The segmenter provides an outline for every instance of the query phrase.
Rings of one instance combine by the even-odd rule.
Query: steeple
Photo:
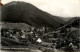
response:
[[[1,2],[1,0],[0,1],[0,6],[4,6],[3,5]]]

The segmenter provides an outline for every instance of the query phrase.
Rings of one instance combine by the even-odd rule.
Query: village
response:
[[[1,19],[0,24],[0,26],[1,30],[0,28],[1,34],[0,32],[1,36],[1,50],[5,51],[6,50],[20,50],[21,52],[21,48],[24,52],[24,50],[28,51],[26,50],[31,50],[28,52],[32,51],[33,52],[32,50],[38,50],[37,52],[39,52],[39,50],[44,52],[58,52],[56,51],[63,52],[61,51],[66,52],[66,51],[71,52],[80,51],[80,17],[73,17],[67,21],[63,20],[62,20],[60,16],[57,16],[49,14],[46,12],[39,9],[33,5],[29,3],[17,1],[14,1],[4,5],[1,2],[1,0],[0,1],[0,7],[2,7],[2,9],[0,12],[0,18],[1,16],[0,21]],[[63,16],[62,18],[64,18]],[[1,12],[2,11],[2,14]]]
[[[12,28],[13,27],[9,28],[11,27],[8,28],[8,26],[12,24],[9,24],[8,23],[7,28],[2,28],[1,31],[1,36],[2,36],[1,38],[2,40],[1,39],[2,43],[1,41],[3,47],[4,46],[10,46],[14,45],[12,46],[16,45],[17,47],[17,45],[22,46],[24,46],[22,45],[29,47],[27,46],[33,45],[37,45],[42,46],[48,48],[48,47],[51,48],[61,49],[66,50],[70,50],[68,49],[72,50],[75,49],[79,49],[80,45],[79,47],[80,41],[80,34],[79,36],[80,32],[79,26],[80,27],[79,23],[79,19],[78,19],[74,21],[73,22],[63,26],[54,30],[55,29],[44,27],[39,28],[28,26],[30,25],[25,26],[28,27],[26,29],[24,28],[20,29],[19,27],[18,29],[19,25],[16,29],[15,27],[16,25]],[[76,23],[76,26],[73,24]],[[40,46],[39,49],[41,48]],[[15,24],[14,22],[13,24]],[[4,25],[2,26],[4,27]]]

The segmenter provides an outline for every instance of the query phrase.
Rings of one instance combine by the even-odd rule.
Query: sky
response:
[[[80,0],[2,0],[3,5],[4,4],[8,3],[12,1],[22,1],[30,3],[34,5],[40,9],[49,13],[53,15],[65,17],[80,17]]]

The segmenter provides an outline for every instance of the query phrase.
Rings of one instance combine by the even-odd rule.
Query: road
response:
[[[27,49],[25,50],[1,50],[1,52],[80,52],[80,51],[63,51],[55,49],[52,51],[53,50],[46,51],[36,50],[38,49],[34,50]]]

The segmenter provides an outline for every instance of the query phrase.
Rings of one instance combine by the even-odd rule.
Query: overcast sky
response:
[[[2,0],[3,5],[4,4],[8,3],[12,1],[23,1],[31,3],[40,9],[49,13],[53,15],[61,16],[68,17],[80,16],[80,0]]]

